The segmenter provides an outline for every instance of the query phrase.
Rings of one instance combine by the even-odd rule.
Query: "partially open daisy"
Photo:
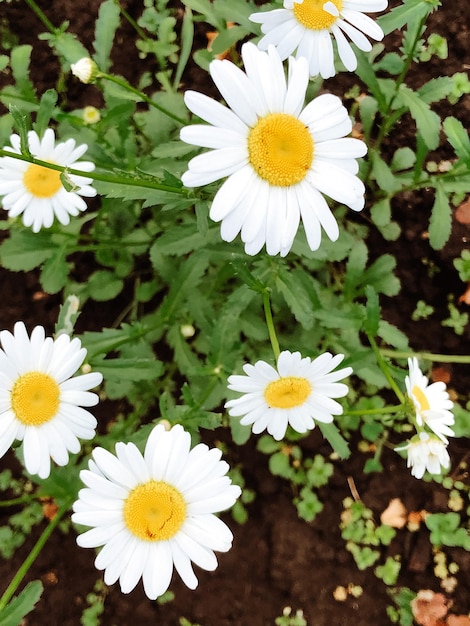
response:
[[[446,390],[446,386],[444,382],[440,381],[428,385],[428,379],[420,370],[417,358],[408,359],[409,371],[409,376],[406,376],[405,381],[408,395],[412,401],[415,409],[416,423],[421,427],[425,425],[431,429],[440,439],[446,443],[448,442],[446,436],[454,436],[454,431],[450,428],[454,423],[454,416],[451,412],[453,405]]]
[[[77,191],[66,191],[60,179],[60,172],[46,167],[9,157],[1,157],[0,162],[0,195],[3,195],[2,205],[11,218],[21,215],[24,225],[32,228],[33,232],[37,232],[42,228],[48,228],[52,225],[55,217],[61,224],[67,225],[70,221],[70,216],[76,216],[88,207],[82,197],[94,197],[97,191],[91,186],[92,178],[69,174],[70,181],[77,187]],[[47,128],[41,140],[35,131],[28,132],[28,145],[32,156],[49,163],[88,172],[94,169],[94,163],[87,161],[77,161],[87,150],[87,144],[77,146],[72,138],[55,145],[55,135],[53,129]],[[14,134],[10,138],[11,146],[3,149],[16,154],[21,154],[20,136]]]
[[[356,158],[363,156],[367,150],[365,143],[357,139],[344,137],[353,129],[351,121],[339,98],[329,94],[319,96],[303,108],[308,79],[308,67],[305,59],[290,59],[287,83],[281,59],[272,46],[266,54],[249,42],[241,48],[246,74],[228,60],[214,60],[210,66],[210,74],[230,109],[200,93],[189,91],[184,95],[188,109],[213,126],[195,125],[184,127],[181,132],[181,140],[213,150],[191,159],[181,181],[188,187],[200,186],[228,177],[215,196],[210,211],[211,220],[221,221],[221,237],[226,241],[232,241],[240,232],[247,254],[256,255],[265,244],[268,254],[285,256],[291,249],[301,218],[310,248],[315,251],[321,243],[321,226],[332,240],[338,239],[339,227],[322,193],[358,212],[364,207],[364,186],[357,176],[358,168]]]
[[[382,40],[384,34],[380,26],[363,12],[382,12],[387,6],[389,0],[284,0],[284,8],[252,14],[249,19],[260,24],[264,35],[258,43],[259,49],[266,50],[270,44],[276,46],[281,58],[286,60],[296,49],[296,58],[304,57],[308,60],[310,76],[315,76],[319,74],[326,79],[335,75],[334,54],[332,39],[334,37],[340,59],[348,71],[354,71],[357,67],[356,55],[345,35],[362,51],[371,51],[371,44],[365,35],[377,41]]]
[[[3,349],[0,349],[0,458],[16,439],[22,441],[24,461],[27,471],[44,479],[49,476],[51,458],[59,465],[68,464],[69,452],[76,453],[80,450],[79,439],[89,440],[94,437],[97,422],[94,416],[82,408],[98,404],[98,396],[88,391],[101,383],[103,376],[99,373],[90,373],[71,378],[87,355],[78,338],[70,339],[66,334],[61,335],[55,340],[45,336],[44,327],[36,326],[29,337],[23,322],[16,322],[13,335],[8,331],[0,331],[0,341]]]
[[[133,443],[116,443],[116,456],[102,448],[95,448],[88,469],[79,473],[87,488],[81,490],[73,508],[72,522],[92,527],[77,538],[78,545],[91,548],[103,546],[95,561],[96,568],[104,571],[105,584],[113,584],[119,579],[122,593],[130,593],[142,577],[145,593],[152,600],[166,592],[170,583],[174,566],[185,584],[192,589],[196,588],[198,581],[193,571],[191,562],[206,570],[212,571],[218,566],[214,550],[224,552],[230,549],[233,537],[228,527],[214,514],[232,506],[242,491],[226,475],[229,466],[222,458],[218,448],[210,449],[202,442],[190,450],[191,436],[178,424],[166,432],[164,425],[158,424],[152,431],[147,441],[143,456]]]
[[[411,474],[418,479],[422,478],[426,470],[432,474],[441,474],[442,469],[447,469],[450,465],[450,458],[447,449],[446,444],[436,437],[425,432],[421,432],[410,440],[407,445],[394,449],[398,451],[403,450],[407,452],[407,467],[411,467]]]
[[[315,428],[315,421],[329,423],[333,421],[333,415],[340,415],[343,411],[342,406],[332,398],[344,397],[348,392],[347,384],[336,382],[352,373],[352,368],[348,367],[333,371],[345,357],[341,354],[334,356],[327,352],[312,360],[296,352],[282,351],[278,359],[276,369],[264,361],[258,361],[255,365],[245,364],[243,368],[246,375],[233,375],[228,378],[228,388],[243,393],[241,397],[227,402],[226,406],[231,416],[244,416],[241,420],[241,425],[252,425],[253,433],[258,434],[266,429],[277,441],[283,438],[289,425],[300,434]]]

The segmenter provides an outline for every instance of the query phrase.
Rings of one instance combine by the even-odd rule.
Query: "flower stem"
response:
[[[265,317],[268,330],[269,336],[274,354],[276,361],[278,360],[280,353],[280,348],[278,340],[275,331],[270,300],[269,293],[266,289],[263,294],[263,301]]]
[[[49,523],[43,531],[39,538],[20,567],[10,583],[0,599],[0,611],[4,609],[20,584],[24,578],[50,536],[61,520],[63,516],[70,507],[70,502],[67,502],[57,513],[53,519]]]
[[[34,0],[25,0],[26,3],[36,15],[47,29],[53,34],[57,33],[57,29],[50,21]]]
[[[368,333],[368,338],[375,355],[377,359],[378,364],[380,368],[384,374],[392,389],[395,393],[402,406],[405,402],[405,397],[397,385],[390,373],[389,368],[382,355],[382,354],[377,345],[374,338]]]
[[[390,406],[374,408],[366,409],[360,409],[348,410],[344,411],[344,415],[364,415],[387,414],[391,414],[396,413],[404,407],[401,405],[397,405],[395,406]]]
[[[445,363],[470,364],[470,355],[450,355],[427,352],[419,352],[397,351],[389,349],[380,349],[380,352],[383,356],[391,358],[402,359],[409,358],[415,356],[419,359]]]
[[[0,149],[0,156],[13,158],[31,163],[36,165],[68,174],[73,175],[90,178],[99,181],[132,186],[148,188],[163,191],[181,194],[187,194],[187,190],[182,187],[174,187],[156,182],[157,181],[138,178],[133,178],[97,172],[86,172],[76,169],[63,166],[33,157],[29,157],[25,155],[12,152],[4,149]]]
[[[185,119],[179,117],[169,110],[159,104],[140,90],[134,87],[124,80],[119,77],[99,71],[96,77],[107,80],[114,83],[138,97],[138,98],[180,124],[185,125],[188,123]]]

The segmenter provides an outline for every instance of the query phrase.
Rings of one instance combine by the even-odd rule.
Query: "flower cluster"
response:
[[[407,394],[413,406],[415,413],[414,417],[417,434],[404,446],[395,449],[406,451],[408,456],[408,467],[411,467],[411,474],[417,478],[422,478],[425,471],[434,474],[440,474],[442,468],[447,469],[451,463],[447,448],[448,441],[447,436],[454,436],[454,431],[450,428],[454,423],[454,417],[451,411],[453,404],[447,392],[445,383],[440,381],[429,384],[428,379],[420,370],[418,361],[415,357],[408,360],[409,374],[405,379]]]

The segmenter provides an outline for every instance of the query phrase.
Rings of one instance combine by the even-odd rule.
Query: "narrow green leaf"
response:
[[[452,220],[451,209],[448,195],[442,185],[439,182],[436,187],[435,199],[432,210],[429,227],[429,241],[431,246],[437,250],[441,249],[445,244],[449,238],[451,231]]]
[[[263,294],[266,288],[264,284],[249,271],[247,267],[246,262],[234,256],[230,262],[234,269],[234,273],[239,276],[244,283],[251,289],[256,292]]]
[[[347,442],[342,436],[340,432],[336,426],[333,422],[327,424],[318,422],[318,425],[323,435],[328,441],[334,450],[338,455],[342,459],[348,459],[351,453]]]
[[[365,289],[366,299],[367,297],[366,306],[366,318],[364,326],[365,332],[373,337],[377,335],[380,319],[380,308],[378,295],[371,285],[367,285]]]
[[[32,158],[29,148],[28,136],[28,132],[30,128],[30,121],[29,116],[26,115],[21,111],[14,105],[9,106],[10,113],[13,118],[16,129],[20,137],[20,147],[21,153],[31,158]]]
[[[29,69],[32,46],[28,45],[22,45],[13,48],[10,61],[12,72],[17,86],[23,97],[31,101],[37,102],[37,99],[34,87],[29,77]]]
[[[164,372],[163,362],[153,359],[138,357],[126,358],[121,357],[110,359],[93,359],[93,368],[102,373],[105,380],[123,380],[130,381],[151,380],[159,378]]]
[[[57,92],[53,89],[48,89],[43,94],[41,98],[35,122],[32,127],[41,138],[48,126],[57,102]]]
[[[404,85],[401,85],[399,93],[401,97],[403,104],[408,107],[411,115],[415,121],[420,134],[427,147],[431,150],[436,149],[439,145],[440,119],[438,115],[430,109],[429,105],[415,92]]]
[[[313,304],[309,293],[299,275],[303,270],[296,268],[289,270],[285,267],[280,267],[276,279],[276,286],[298,322],[307,330],[312,328],[314,322],[313,311]]]
[[[192,11],[189,7],[185,8],[181,30],[181,45],[178,63],[173,80],[173,87],[176,91],[179,88],[182,75],[190,57],[193,45],[194,33],[194,27]]]
[[[14,597],[4,609],[0,610],[0,626],[17,626],[23,622],[23,618],[33,610],[43,591],[43,585],[41,581],[36,580],[27,584],[23,590],[18,595]]]
[[[107,72],[111,66],[110,56],[116,31],[120,23],[120,12],[119,5],[113,0],[105,0],[100,6],[98,16],[95,25],[95,38],[93,45],[96,52],[93,56],[94,60],[102,72]]]
[[[429,3],[422,0],[404,0],[404,2],[379,18],[378,23],[384,32],[385,36],[394,30],[400,30],[407,24],[418,22],[429,13],[432,11],[432,5]]]
[[[66,32],[62,32],[50,38],[51,44],[59,55],[65,58],[66,61],[70,64],[74,63],[80,59],[89,56],[87,49],[80,43],[74,34]]]
[[[460,121],[454,117],[447,117],[443,123],[443,127],[449,142],[454,149],[458,157],[464,161],[470,166],[470,140],[468,134],[468,132]]]

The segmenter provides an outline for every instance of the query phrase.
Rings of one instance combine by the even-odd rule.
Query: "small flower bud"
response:
[[[84,107],[82,115],[84,124],[88,125],[98,123],[101,118],[100,112],[96,107],[91,106]]]
[[[94,80],[98,73],[98,68],[95,62],[91,58],[87,57],[83,57],[75,63],[71,65],[71,70],[72,74],[78,78],[81,82],[86,84],[94,82]]]

